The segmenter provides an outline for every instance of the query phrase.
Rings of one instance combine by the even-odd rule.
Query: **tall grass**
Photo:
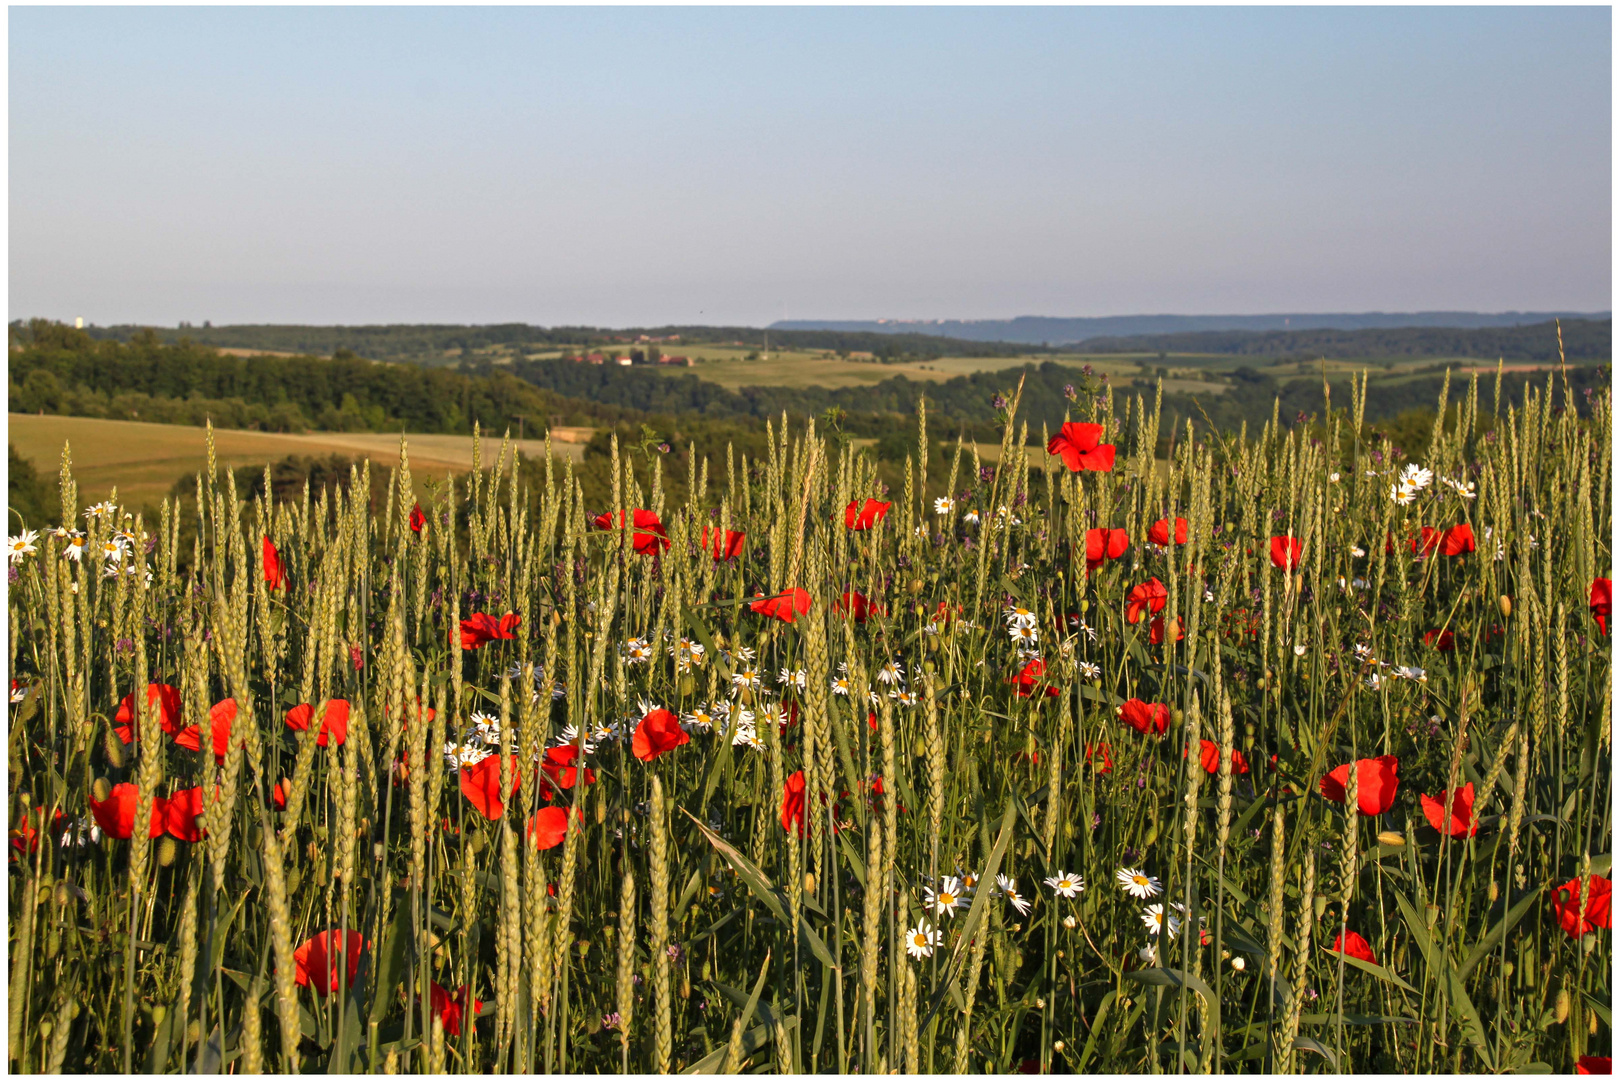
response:
[[[1009,391],[1001,467],[983,468],[971,446],[930,468],[925,417],[904,491],[884,494],[864,454],[815,430],[773,427],[764,460],[698,447],[682,505],[667,505],[659,457],[638,471],[614,444],[612,506],[588,506],[567,465],[546,467],[543,491],[519,490],[515,454],[432,488],[418,516],[405,443],[376,514],[367,464],[343,488],[283,504],[247,503],[213,462],[156,523],[81,509],[64,450],[61,521],[88,531],[82,561],[50,532],[14,561],[10,590],[10,1063],[18,1071],[1076,1071],[1157,1072],[1566,1071],[1609,1050],[1610,661],[1589,590],[1610,564],[1610,398],[1576,402],[1551,382],[1488,408],[1471,381],[1454,427],[1438,421],[1422,461],[1435,479],[1408,504],[1393,500],[1400,455],[1365,438],[1359,401],[1328,415],[1320,441],[1274,420],[1253,436],[1172,435],[1168,471],[1155,467],[1158,403],[1079,395],[1076,420],[1099,423],[1118,453],[1109,472],[1014,466],[1027,432]],[[1576,936],[1560,925],[1552,889],[1602,897],[1601,928]],[[163,809],[159,837],[102,830],[122,784],[136,784],[135,823]],[[1124,529],[1130,547],[1087,570],[1087,532]],[[1423,531],[1467,524],[1477,549],[1423,552]],[[476,648],[463,648],[463,619],[518,617]],[[1165,706],[1165,731],[1133,729],[1131,700]],[[1134,897],[1115,880],[1123,868],[1156,880],[1157,896]],[[1150,544],[1153,523],[1186,518],[1185,543]],[[1298,539],[1297,565],[1274,566],[1273,537]],[[892,502],[866,529],[846,527],[871,498]],[[177,688],[178,716],[144,693],[149,682]],[[724,530],[747,533],[739,556],[713,557]],[[685,743],[649,716],[661,707],[684,719]],[[116,529],[131,535],[116,563],[98,555]],[[183,519],[197,523],[195,547],[176,550]],[[774,596],[792,622],[753,609]],[[1333,948],[1365,939],[1369,962]],[[653,512],[670,543],[634,521]],[[1150,578],[1163,589],[1132,616]]]

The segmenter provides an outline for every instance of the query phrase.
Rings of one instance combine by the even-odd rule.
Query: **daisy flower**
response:
[[[704,660],[704,646],[685,638],[680,638],[675,644],[670,647],[669,652],[675,659],[678,671],[684,673],[694,666],[701,666]]]
[[[980,522],[979,513],[975,510],[969,510],[963,514],[962,520],[966,523],[976,525]]]
[[[831,680],[831,688],[834,695],[846,695],[850,693],[851,687],[850,681],[847,675],[834,676]]]
[[[36,553],[36,542],[38,538],[38,531],[25,530],[18,536],[8,537],[7,546],[10,561],[13,566],[21,563],[26,556]]]
[[[944,516],[949,514],[954,507],[954,499],[949,496],[936,498],[934,502],[934,508],[936,515]]]
[[[756,728],[751,724],[746,725],[739,723],[733,736],[732,746],[743,746],[762,751],[766,748],[759,736]]]
[[[937,892],[931,888],[924,887],[924,906],[933,909],[936,914],[946,914],[954,918],[954,912],[961,904],[965,894],[961,879],[954,876],[947,876],[941,882]]]
[[[1039,632],[1032,626],[1020,625],[1008,626],[1009,636],[1022,647],[1037,645],[1039,640]]]
[[[1426,671],[1420,667],[1397,666],[1393,672],[1396,677],[1407,679],[1418,682],[1427,682]]]
[[[1034,627],[1036,623],[1036,616],[1034,612],[1020,605],[1014,604],[1005,609],[1004,616],[1009,626],[1025,626]]]
[[[885,684],[897,684],[903,681],[905,676],[904,667],[897,661],[892,659],[885,662],[879,669],[877,675],[878,680]]]
[[[1122,868],[1116,872],[1116,879],[1122,889],[1137,899],[1146,899],[1157,895],[1162,891],[1159,879],[1148,875],[1140,869]]]
[[[705,709],[698,709],[684,716],[681,721],[683,728],[691,732],[701,732],[706,733],[712,730],[714,723],[714,716]]]
[[[741,661],[750,663],[754,661],[756,657],[756,651],[750,647],[740,646],[735,651],[736,657]]]
[[[1018,893],[1016,879],[1003,875],[997,875],[997,885],[1012,906],[1022,915],[1027,915],[1031,908],[1030,902]]]
[[[942,937],[940,931],[929,927],[925,920],[919,920],[918,925],[907,931],[907,951],[913,957],[920,960],[931,955],[934,948],[941,943]]]
[[[500,741],[500,723],[498,718],[487,713],[475,712],[470,718],[474,726],[474,735],[486,745],[494,745]]]
[[[1298,657],[1302,657],[1306,655],[1308,648],[1306,645],[1293,645],[1294,656]]]
[[[1167,915],[1162,904],[1153,904],[1146,908],[1140,916],[1145,926],[1150,934],[1157,935],[1162,931],[1167,931],[1170,937],[1175,937],[1180,927],[1180,922],[1176,917]]]
[[[98,519],[115,515],[117,511],[117,505],[110,501],[92,505],[85,512],[85,518],[90,519]]]
[[[1045,883],[1059,896],[1066,898],[1072,898],[1079,895],[1086,888],[1083,879],[1078,875],[1067,873],[1063,873],[1056,876],[1045,879]]]
[[[902,705],[910,707],[916,705],[919,700],[919,694],[915,692],[911,692],[903,690],[895,690],[890,692],[889,697]]]
[[[81,560],[87,546],[87,538],[83,533],[75,530],[71,535],[63,551],[64,556],[76,562]]]
[[[1338,483],[1340,480],[1340,473],[1334,472],[1329,474],[1328,479],[1330,483]]]
[[[654,651],[649,642],[644,639],[634,638],[627,640],[623,646],[627,664],[648,663]]]
[[[1411,488],[1416,492],[1424,490],[1432,483],[1434,476],[1433,472],[1414,463],[1409,463],[1403,469],[1400,479],[1402,484]]]
[[[478,763],[490,755],[489,751],[479,746],[468,744],[460,747],[456,757],[460,766],[469,767]]]
[[[761,686],[761,680],[757,671],[751,668],[744,668],[734,673],[732,677],[732,684],[739,688],[755,689]]]
[[[1366,556],[1366,551],[1358,545],[1352,545],[1351,550],[1352,556],[1358,558]]]
[[[1078,665],[1078,671],[1081,677],[1085,679],[1098,679],[1101,675],[1101,669],[1099,665],[1088,661],[1081,661]]]
[[[122,560],[125,553],[125,547],[122,541],[116,538],[110,538],[101,545],[101,555],[104,560],[116,563]]]
[[[1139,950],[1138,955],[1139,959],[1146,965],[1152,965],[1156,963],[1157,956],[1156,947],[1153,943],[1150,943]]]
[[[1392,500],[1399,505],[1405,506],[1413,502],[1417,494],[1416,490],[1402,484],[1392,484],[1390,491]]]
[[[807,681],[807,673],[803,668],[796,671],[784,667],[778,674],[777,680],[779,684],[791,685],[802,692],[806,689]]]

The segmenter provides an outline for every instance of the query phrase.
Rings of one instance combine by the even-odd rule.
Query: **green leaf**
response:
[[[683,1071],[687,1075],[716,1074],[724,1067],[728,1046],[723,1046]],[[771,1037],[769,1026],[762,1024],[744,1033],[742,1041],[744,1057],[756,1052],[768,1043]],[[790,1033],[798,1027],[799,1019],[796,1015],[785,1020],[783,1024],[784,1030]]]
[[[1389,969],[1383,966],[1367,962],[1344,954],[1342,958],[1345,964],[1365,971],[1383,980],[1391,983],[1411,993],[1418,993],[1418,991]],[[1341,958],[1339,953],[1329,953],[1335,962]]]
[[[866,888],[866,870],[864,861],[854,847],[853,843],[849,840],[845,830],[838,830],[837,834],[841,848],[851,869],[862,889]]]
[[[1201,995],[1213,1009],[1216,1005],[1216,1000],[1213,990],[1196,975],[1169,968],[1150,968],[1128,973],[1125,977],[1131,981],[1149,985],[1166,986],[1189,989]]]
[[[1302,1049],[1316,1053],[1328,1060],[1335,1070],[1339,1067],[1335,1053],[1316,1040],[1304,1035],[1296,1035],[1294,1042],[1295,1050]]]
[[[1583,998],[1587,1004],[1597,1015],[1600,1021],[1606,1026],[1612,1028],[1611,1011],[1610,1006],[1597,1000],[1590,994],[1583,992]]]
[[[1076,1072],[1083,1073],[1086,1065],[1096,1051],[1098,1034],[1103,1028],[1103,1024],[1110,1008],[1118,996],[1116,991],[1109,991],[1101,1000],[1091,1021],[1089,1035],[1076,1067]]]
[[[1402,892],[1394,891],[1392,893],[1412,934],[1414,942],[1418,947],[1423,956],[1428,969],[1438,978],[1441,974],[1435,955],[1436,949],[1430,937],[1425,919],[1418,913],[1410,900]]]
[[[1531,891],[1509,910],[1505,917],[1480,940],[1457,969],[1458,978],[1466,978],[1474,968],[1504,937],[1542,895],[1539,891]]]

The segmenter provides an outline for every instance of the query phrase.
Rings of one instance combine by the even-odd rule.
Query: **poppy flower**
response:
[[[262,539],[263,569],[264,579],[270,589],[285,588],[288,582],[287,574],[278,551],[268,535]]]
[[[113,786],[106,801],[97,801],[92,794],[88,799],[93,815],[104,833],[118,839],[129,839],[133,832],[139,791],[135,784],[124,782]],[[154,798],[149,827],[149,838],[161,836],[165,827],[165,799],[160,795]]]
[[[1452,631],[1441,629],[1432,629],[1424,634],[1423,639],[1424,644],[1432,647],[1441,652],[1449,652],[1454,651],[1455,643],[1455,637]]]
[[[846,507],[844,517],[846,528],[855,531],[868,531],[886,515],[891,503],[869,498],[860,506],[854,499]]]
[[[1414,535],[1409,541],[1409,550],[1421,556],[1427,556],[1440,546],[1444,539],[1444,531],[1427,526],[1422,526],[1419,535]]]
[[[874,732],[877,732],[879,728],[877,712],[873,711],[869,711],[868,720],[869,729]]]
[[[1578,939],[1598,928],[1607,929],[1611,927],[1612,901],[1610,879],[1594,875],[1590,880],[1588,898],[1584,913],[1580,908],[1581,881],[1578,877],[1552,890],[1553,908],[1561,926],[1568,935]]]
[[[1134,623],[1140,622],[1145,612],[1156,614],[1165,608],[1168,594],[1164,585],[1156,576],[1132,588],[1127,598],[1126,611],[1127,622]]]
[[[498,619],[487,613],[478,613],[460,622],[461,646],[463,650],[477,649],[493,640],[512,640],[516,638],[515,631],[521,622],[521,617],[515,613],[507,613]]]
[[[1607,635],[1607,621],[1611,614],[1611,579],[1596,578],[1592,583],[1589,594],[1589,608],[1600,629],[1601,634]]]
[[[427,521],[426,517],[419,503],[415,503],[409,517],[409,526],[412,531],[418,533],[422,532]]]
[[[1295,537],[1283,535],[1270,537],[1270,559],[1273,566],[1289,570],[1299,567],[1302,551],[1302,542]]]
[[[650,711],[644,716],[633,735],[632,748],[635,757],[644,762],[650,762],[665,753],[690,741],[690,737],[681,727],[677,716],[666,709],[658,708]]]
[[[574,764],[579,754],[579,746],[572,744],[550,747],[546,752],[541,764],[541,768],[558,790],[571,790],[575,783],[580,770]],[[594,771],[586,767],[584,781],[588,786],[597,782]],[[551,794],[549,789],[543,793],[549,801]]]
[[[435,719],[436,711],[433,707],[423,708],[419,697],[417,703],[418,722],[430,723]],[[383,708],[384,720],[389,716],[390,708],[386,703]],[[408,726],[408,717],[402,717],[402,730]]]
[[[237,713],[237,705],[234,698],[226,698],[211,707],[209,717],[211,740],[216,762],[222,763],[229,748],[232,725]],[[194,751],[201,750],[200,725],[190,725],[175,735],[175,745]]]
[[[1200,762],[1205,772],[1211,775],[1218,774],[1220,762],[1220,749],[1218,744],[1209,740],[1200,740]],[[1243,775],[1249,773],[1249,767],[1242,753],[1234,747],[1231,754],[1233,775]]]
[[[1034,695],[1037,684],[1046,674],[1046,666],[1043,659],[1035,659],[1026,664],[1017,675],[1010,680],[1011,684],[1017,687],[1017,696],[1026,698]],[[1060,689],[1056,686],[1049,685],[1044,688],[1045,696],[1054,697],[1059,695]]]
[[[1355,763],[1358,773],[1358,810],[1361,816],[1375,817],[1387,811],[1393,806],[1398,785],[1398,759],[1391,754],[1376,758],[1362,759]],[[1321,779],[1319,788],[1324,797],[1333,802],[1344,804],[1350,764],[1341,765]]]
[[[671,542],[658,515],[649,510],[635,508],[631,512],[632,548],[636,554],[655,554],[670,547]],[[609,530],[613,528],[615,515],[611,511],[605,512],[593,520],[598,529]],[[623,511],[618,515],[619,525],[623,525]]]
[[[799,770],[790,775],[785,782],[781,806],[780,819],[784,832],[792,832],[796,825],[799,837],[804,837],[805,799],[805,777],[803,771]]]
[[[1424,815],[1432,826],[1439,832],[1449,832],[1452,837],[1472,836],[1478,833],[1479,824],[1473,813],[1475,799],[1473,783],[1469,782],[1453,793],[1449,829],[1444,826],[1446,792],[1442,791],[1438,798],[1420,794],[1420,801]]]
[[[1107,743],[1087,744],[1084,751],[1085,759],[1092,762],[1099,774],[1106,775],[1112,772],[1111,744]]]
[[[534,839],[537,850],[547,850],[562,844],[566,836],[568,821],[568,809],[554,806],[541,808],[531,818],[528,825],[528,835]],[[574,812],[576,832],[582,828],[583,814],[577,808]]]
[[[791,624],[798,615],[809,613],[812,602],[811,594],[803,589],[795,587],[787,590],[781,594],[769,597],[757,594],[760,598],[750,603],[750,611],[761,613]]]
[[[1071,472],[1088,471],[1108,472],[1112,470],[1115,458],[1115,447],[1110,444],[1099,444],[1104,430],[1101,424],[1070,422],[1062,425],[1060,432],[1049,440],[1047,447],[1048,455],[1060,457]]]
[[[842,594],[834,609],[841,613],[849,611],[857,623],[863,623],[873,614],[883,615],[887,613],[882,606],[872,604],[865,595],[857,591],[849,591]]]
[[[473,765],[460,769],[460,786],[463,794],[483,816],[491,820],[499,819],[505,810],[501,792],[501,775],[502,759],[500,754],[491,754]],[[511,790],[515,795],[520,785],[521,774],[515,754],[509,758],[511,774]]]
[[[746,537],[746,533],[704,526],[701,542],[704,548],[712,553],[714,561],[718,562],[740,556]]]
[[[1458,556],[1476,551],[1475,537],[1471,525],[1463,522],[1445,530],[1440,548],[1443,556]]]
[[[165,684],[150,683],[148,687],[148,707],[158,708],[160,728],[167,734],[174,735],[180,731],[181,702],[178,688]],[[115,716],[115,732],[122,742],[129,744],[133,740],[135,716],[133,693],[123,699]]]
[[[1149,541],[1161,547],[1170,546],[1171,542],[1170,520],[1164,517],[1151,525],[1148,534]],[[1180,545],[1187,543],[1188,525],[1186,518],[1178,517],[1174,519],[1174,544]]]
[[[463,1019],[470,999],[470,986],[462,985],[453,997],[447,989],[436,982],[430,982],[430,1003],[433,1015],[439,1018],[444,1033],[449,1036],[461,1035]],[[481,1014],[483,1002],[471,998],[471,1006],[474,1018]]]
[[[21,827],[12,831],[11,847],[19,853],[27,855],[38,851],[38,831],[34,826],[33,821],[43,821],[45,808],[36,806],[31,812],[25,813]],[[54,815],[51,828],[53,833],[59,833],[66,823],[66,814],[59,808]]]
[[[284,778],[278,781],[272,790],[272,801],[277,810],[285,810],[290,786],[290,780]]]
[[[1167,730],[1171,716],[1169,706],[1162,703],[1149,703],[1133,697],[1122,704],[1117,711],[1122,721],[1142,734],[1150,734],[1161,738]]]
[[[189,843],[197,843],[207,833],[200,826],[198,819],[204,808],[203,788],[199,786],[176,792],[166,800],[164,808],[164,826],[166,831],[176,839]]]
[[[1326,949],[1331,953],[1341,953],[1346,956],[1371,964],[1378,964],[1368,942],[1358,933],[1351,931],[1342,931]]]
[[[339,930],[329,930],[315,935],[295,949],[295,983],[302,986],[312,986],[320,996],[348,987],[356,977],[361,953],[368,947],[365,938],[357,931],[348,931],[346,936]],[[341,963],[333,963],[341,958]]]
[[[1584,1055],[1578,1058],[1575,1072],[1579,1075],[1610,1075],[1612,1071],[1612,1059],[1608,1056],[1588,1056]]]
[[[346,699],[331,699],[327,705],[316,741],[318,746],[342,746],[346,740],[350,706]],[[308,730],[315,708],[306,702],[290,709],[286,715],[286,724],[289,729],[300,731]]]
[[[1149,629],[1149,639],[1151,644],[1162,644],[1166,638],[1166,624],[1163,617],[1156,617],[1151,621]],[[1176,642],[1185,638],[1186,632],[1181,620],[1177,619],[1171,621],[1171,627],[1174,631]]]
[[[1129,537],[1124,529],[1116,529],[1097,528],[1086,531],[1086,558],[1088,573],[1094,570],[1105,561],[1119,558],[1129,548]]]

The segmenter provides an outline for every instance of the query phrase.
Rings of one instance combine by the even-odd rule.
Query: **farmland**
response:
[[[1312,428],[1267,422],[1249,435],[1178,438],[1160,463],[1160,410],[1084,384],[1049,449],[1014,467],[1027,407],[1020,386],[995,400],[1002,436],[995,456],[940,448],[921,409],[902,480],[884,486],[866,449],[802,421],[769,429],[766,454],[746,460],[709,445],[688,456],[679,498],[659,452],[613,444],[610,496],[588,504],[568,460],[547,469],[469,472],[419,495],[412,478],[451,462],[448,443],[371,463],[392,489],[384,505],[342,487],[315,502],[242,500],[226,472],[140,521],[62,490],[62,531],[14,538],[11,548],[11,1064],[14,1071],[459,1072],[1539,1072],[1607,1068],[1611,1044],[1611,395],[1528,388],[1498,398],[1458,383],[1426,440],[1398,448],[1364,422],[1366,384]],[[85,440],[83,469],[111,467],[120,439]],[[256,453],[216,432],[215,457]]]

